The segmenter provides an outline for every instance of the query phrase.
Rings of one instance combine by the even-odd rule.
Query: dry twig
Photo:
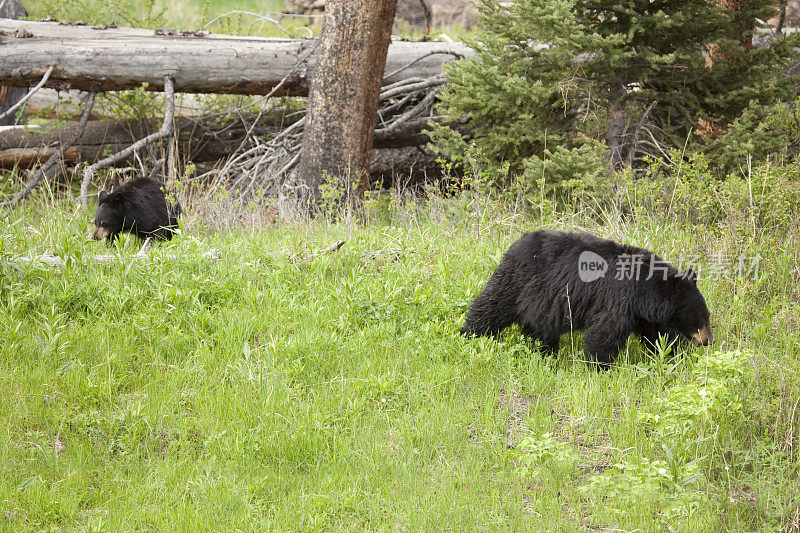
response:
[[[54,66],[50,65],[40,81],[40,82],[15,104],[11,108],[0,114],[0,120],[13,113],[23,105],[40,89],[45,85],[53,71]]]
[[[236,192],[236,199],[240,202],[260,197],[277,198],[288,186],[286,179],[299,160],[303,131],[306,121],[305,115],[270,139],[265,140],[257,138],[251,140],[252,146],[243,150],[237,150],[222,167],[203,174],[202,178],[213,177],[222,185]],[[393,83],[382,88],[378,113],[380,127],[375,131],[377,135],[391,133],[411,121],[427,114],[431,117],[436,95],[447,80],[443,76],[437,75],[430,78],[412,77]]]
[[[121,151],[91,165],[86,168],[80,190],[79,203],[85,207],[87,203],[88,189],[95,172],[101,169],[123,160],[135,153],[142,148],[146,146],[169,136],[173,134],[174,104],[174,86],[172,76],[164,76],[165,112],[164,120],[160,129],[156,132],[147,136]]]
[[[53,167],[60,161],[63,154],[81,138],[85,130],[96,96],[96,92],[92,92],[87,95],[84,108],[79,125],[72,137],[62,144],[56,152],[37,170],[33,174],[23,188],[13,199],[0,203],[0,207],[10,207],[14,206],[27,197],[39,184],[44,178],[49,170]]]
[[[636,130],[633,135],[634,137],[629,150],[627,164],[628,168],[632,168],[633,164],[640,141],[641,134],[645,126],[645,124],[650,113],[657,103],[655,99],[647,108],[642,115]]]

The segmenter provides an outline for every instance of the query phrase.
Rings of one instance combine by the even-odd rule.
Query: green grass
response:
[[[283,0],[147,0],[143,2],[131,0],[31,0],[24,2],[31,18],[37,20],[48,16],[59,19],[72,20],[83,20],[92,24],[98,24],[115,22],[122,26],[154,28],[162,27],[189,30],[201,28],[214,19],[231,11],[246,11],[263,15],[275,15],[283,10]],[[255,17],[243,14],[231,14],[210,25],[207,29],[219,33],[260,35],[269,36],[287,36],[271,23],[256,24],[250,27]],[[309,24],[309,18],[283,17],[280,22],[287,29]],[[305,34],[298,30],[298,37]]]
[[[32,20],[38,20],[48,16],[61,20],[82,20],[92,24],[107,24],[114,22],[122,26],[149,28],[167,27],[172,29],[193,30],[203,28],[216,33],[278,37],[308,37],[308,29],[318,36],[321,26],[321,17],[278,16],[284,9],[284,0],[147,0],[143,2],[136,0],[26,0],[25,5]],[[396,19],[393,34],[416,40],[425,36],[422,28],[413,28],[404,19]],[[461,39],[473,35],[474,31],[455,24],[444,29],[452,38]],[[257,21],[253,15],[244,13],[229,13],[235,11],[250,12],[278,20],[286,32],[268,21]]]
[[[633,339],[612,371],[598,374],[583,364],[580,335],[564,337],[558,357],[544,358],[513,328],[496,339],[465,339],[457,334],[468,302],[477,294],[507,246],[523,231],[542,227],[579,228],[652,248],[671,259],[684,250],[713,250],[730,245],[731,233],[648,217],[589,212],[523,214],[467,196],[418,205],[395,202],[367,223],[325,221],[214,231],[188,217],[180,237],[152,248],[146,261],[133,259],[138,244],[130,238],[111,250],[119,259],[99,265],[91,257],[108,250],[85,237],[90,215],[41,198],[0,223],[0,527],[9,530],[123,531],[332,530],[730,531],[788,531],[798,512],[799,361],[797,235],[758,234],[744,245],[765,257],[758,280],[700,280],[712,312],[717,345],[672,356],[646,356]],[[48,250],[68,260],[63,269],[19,261]],[[319,253],[338,240],[347,241],[337,252]],[[219,261],[202,257],[210,249],[219,250]]]

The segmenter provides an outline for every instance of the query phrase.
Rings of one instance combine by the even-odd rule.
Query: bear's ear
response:
[[[694,271],[688,268],[685,272],[675,272],[669,275],[666,281],[666,290],[670,298],[681,298],[686,288],[686,281],[690,281],[692,284],[696,283],[696,275]]]
[[[100,191],[99,196],[99,202],[102,202],[108,195],[106,191]]]

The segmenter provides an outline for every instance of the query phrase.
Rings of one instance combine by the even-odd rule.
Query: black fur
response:
[[[632,332],[640,335],[644,343],[651,346],[657,341],[659,334],[674,338],[684,335],[698,345],[712,342],[709,313],[705,300],[696,285],[696,275],[690,270],[682,273],[648,250],[621,244],[588,234],[542,230],[526,233],[508,249],[483,290],[469,308],[461,332],[464,336],[494,334],[515,323],[520,325],[525,336],[542,341],[545,351],[558,352],[560,335],[574,331],[584,330],[585,353],[602,367],[610,366]],[[582,280],[579,271],[579,258],[584,251],[595,253],[608,263],[605,275],[591,282]],[[625,271],[617,270],[635,256],[641,259],[640,275],[625,277]]]
[[[167,200],[162,182],[153,178],[141,177],[128,181],[110,193],[100,192],[98,205],[95,215],[95,229],[93,235],[95,239],[107,238],[111,242],[120,232],[129,232],[143,239],[152,237],[169,241],[178,225],[177,217],[181,214],[181,207],[177,200],[173,202]]]

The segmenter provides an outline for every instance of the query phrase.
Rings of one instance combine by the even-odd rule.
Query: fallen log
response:
[[[63,90],[72,88],[90,91],[121,90],[135,88],[147,82],[149,90],[163,91],[163,75],[174,77],[175,92],[264,95],[283,82],[276,95],[302,96],[307,94],[316,63],[313,51],[317,40],[220,35],[203,32],[186,32],[68,24],[0,19],[0,45],[4,53],[0,65],[0,85],[27,86],[38,83],[49,66],[55,66],[46,86]],[[441,73],[443,63],[474,54],[470,48],[460,43],[393,41],[389,47],[384,84],[412,77],[428,77]]]
[[[176,116],[175,123],[178,151],[185,160],[200,163],[210,162],[226,158],[236,150],[244,140],[254,117],[247,117],[222,121],[206,118],[200,119]],[[50,125],[6,127],[0,129],[0,168],[29,168],[41,163],[53,154],[65,139],[70,139],[79,125],[75,122],[70,122],[54,128]],[[157,119],[130,120],[103,120],[89,121],[81,139],[64,153],[64,162],[71,165],[80,162],[93,163],[109,152],[114,153],[128,147],[136,141],[158,130],[160,123]],[[376,133],[373,146],[377,149],[422,146],[429,142],[424,130],[428,129],[429,117],[423,117],[409,122],[396,130],[388,133]],[[273,135],[291,123],[282,112],[275,112],[260,118],[252,134],[260,136]],[[455,126],[466,128],[466,124],[455,122]],[[434,117],[436,121],[442,122],[444,117]]]
[[[429,139],[425,132],[431,118],[423,117],[409,122],[396,130],[388,133],[376,133],[370,173],[373,181],[389,187],[397,180],[416,180],[435,175],[440,169],[435,155],[425,147]],[[230,120],[222,122],[206,118],[177,117],[175,123],[178,152],[182,161],[203,164],[226,160],[241,146],[254,117],[248,116],[238,121]],[[157,130],[161,122],[153,120],[103,120],[89,121],[81,139],[63,154],[63,163],[68,167],[80,162],[93,163],[110,153],[116,153]],[[69,139],[78,127],[77,123],[71,122],[56,128],[48,125],[0,128],[0,168],[31,168],[41,164],[54,153],[65,139]],[[291,123],[282,113],[275,112],[260,119],[252,133],[260,136],[273,135]],[[469,126],[463,121],[455,121],[450,125],[465,132]],[[133,159],[129,158],[119,165],[130,165]],[[434,117],[436,121],[442,122],[444,117]]]
[[[63,159],[68,165],[83,162],[93,163],[109,153],[115,153],[126,148],[138,140],[158,130],[160,123],[156,120],[138,120],[130,119],[116,121],[108,120],[90,121],[79,141],[65,152]],[[0,129],[0,168],[20,167],[29,168],[42,162],[55,152],[64,140],[69,139],[78,127],[78,123],[71,122],[55,128],[49,125],[17,127]],[[189,161],[206,162],[226,157],[239,146],[244,138],[245,124],[238,127],[230,122],[228,131],[218,132],[223,129],[209,121],[205,123],[185,117],[178,117],[175,124],[180,151]],[[276,117],[271,121],[276,126],[281,123]],[[259,133],[267,133],[266,124]]]

